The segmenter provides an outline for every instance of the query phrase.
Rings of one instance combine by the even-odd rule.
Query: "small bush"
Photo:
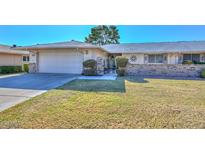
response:
[[[29,65],[28,64],[24,64],[23,67],[25,72],[29,72]]]
[[[84,68],[83,74],[87,76],[96,76],[97,74],[97,70],[92,68]]]
[[[86,68],[96,68],[97,66],[97,62],[95,60],[91,59],[89,60],[87,60],[83,62],[83,66]]]
[[[83,68],[84,66],[83,70],[83,74],[87,76],[93,76],[97,75],[97,62],[95,60],[91,59],[83,62]]]
[[[16,73],[22,72],[22,67],[20,66],[0,66],[0,73],[3,74]]]
[[[201,72],[200,76],[202,77],[200,78],[205,78],[205,70],[204,68]]]
[[[117,68],[116,73],[117,71],[118,76],[124,76],[125,74],[125,69],[128,62],[128,59],[125,57],[119,56],[121,57],[117,57],[116,60]]]
[[[119,56],[121,57],[117,57],[116,59],[117,67],[120,68],[125,68],[128,62],[128,59],[125,57]]]
[[[183,61],[183,64],[193,64],[193,62],[189,60],[185,60],[187,61]]]
[[[125,68],[120,68],[116,70],[118,76],[125,76]]]

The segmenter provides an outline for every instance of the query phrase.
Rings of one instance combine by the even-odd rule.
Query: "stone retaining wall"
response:
[[[100,75],[104,75],[104,59],[101,57],[97,57],[97,61],[96,59],[97,63],[97,74]]]
[[[36,73],[37,71],[37,67],[36,63],[30,63],[29,66],[29,73]]]
[[[190,64],[192,65],[184,64],[128,64],[126,68],[126,74],[129,75],[135,76],[140,75],[154,75],[159,76],[157,75],[164,76],[174,76],[191,77],[199,77],[202,69],[205,69],[205,65],[203,64],[201,65],[197,64],[199,65]]]

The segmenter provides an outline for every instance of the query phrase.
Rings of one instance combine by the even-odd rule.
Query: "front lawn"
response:
[[[205,81],[160,79],[140,78],[133,78],[126,77],[122,78],[118,78],[116,81],[97,81],[75,80],[59,88],[50,91],[0,113],[0,128],[205,128]]]

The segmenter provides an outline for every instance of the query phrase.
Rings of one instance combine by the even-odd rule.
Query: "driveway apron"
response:
[[[24,74],[18,75],[1,77],[0,80],[0,111],[2,111],[13,106],[31,98],[41,94],[51,89],[55,88],[73,80],[77,78],[77,75],[65,74],[58,74],[40,73],[37,73],[33,74]]]

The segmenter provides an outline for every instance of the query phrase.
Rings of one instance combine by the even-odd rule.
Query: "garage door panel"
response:
[[[72,51],[74,52],[68,51],[70,52],[63,52],[58,51],[54,52],[43,52],[39,53],[39,72],[44,73],[69,73],[78,74],[82,73],[82,68],[83,56],[80,52]]]

